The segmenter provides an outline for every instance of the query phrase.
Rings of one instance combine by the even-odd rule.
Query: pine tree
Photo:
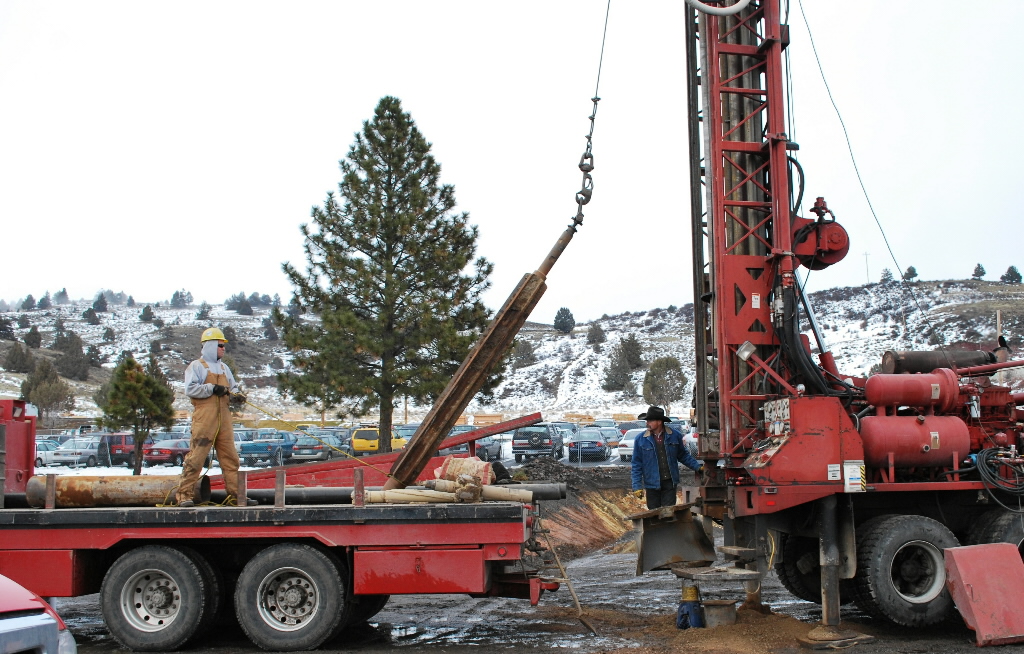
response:
[[[90,367],[99,368],[107,361],[108,357],[104,356],[96,345],[89,345],[86,350],[85,357]]]
[[[18,328],[24,329],[30,327],[30,322],[27,314],[22,313],[18,315],[17,324]]]
[[[1007,270],[1000,278],[1001,281],[1008,284],[1019,284],[1022,280],[1022,276],[1015,265],[1010,265]]]
[[[145,322],[150,322],[154,319],[154,314],[152,309],[150,305],[146,305],[142,311],[139,316],[140,321]]]
[[[32,325],[28,333],[24,336],[23,340],[29,348],[37,349],[41,347],[42,339],[41,335],[36,325]]]
[[[20,343],[15,342],[8,351],[5,357],[4,364],[4,369],[10,372],[25,373],[33,372],[35,366],[35,362],[29,348],[23,348]]]
[[[51,308],[52,304],[50,293],[47,291],[41,299],[37,302],[37,308],[41,310],[45,310]]]
[[[222,327],[222,331],[227,341],[225,349],[225,354],[234,351],[242,345],[241,340],[232,326],[229,325]],[[231,367],[232,371],[235,371],[234,367]]]
[[[201,304],[195,316],[195,320],[205,321],[210,319],[210,313],[212,309],[211,305],[204,301]]]
[[[299,372],[279,375],[281,387],[300,402],[321,402],[330,409],[341,406],[345,412],[363,413],[378,405],[382,450],[388,451],[395,399],[404,396],[422,403],[439,395],[488,322],[488,312],[480,298],[493,266],[483,258],[474,259],[478,232],[465,213],[456,214],[454,188],[439,182],[440,166],[430,153],[431,147],[396,98],[384,97],[356,137],[345,159],[340,162],[343,178],[339,185],[339,197],[329,193],[323,206],[312,209],[313,225],[301,226],[308,265],[306,275],[288,263],[282,267],[295,289],[293,300],[321,317],[319,324],[310,324],[276,310],[275,318]],[[483,391],[488,394],[501,378],[495,371]]]
[[[82,317],[88,324],[93,325],[99,325],[101,322],[99,317],[95,309],[90,307],[82,313]]]
[[[975,267],[972,274],[972,279],[976,280],[980,280],[986,275],[986,271],[982,264],[978,263]]]
[[[884,268],[882,271],[880,279],[880,283],[884,285],[890,284],[894,282],[894,277],[890,269]]]
[[[42,359],[35,369],[23,383],[21,389],[22,397],[36,406],[39,410],[42,424],[47,424],[47,418],[54,411],[65,410],[73,408],[75,400],[71,387],[59,377],[53,367],[47,359]]]
[[[278,308],[281,306],[281,302],[279,294],[275,293],[271,301],[270,306],[274,308]]]
[[[132,296],[128,296],[126,303],[127,308],[132,308],[136,306],[136,302]]]
[[[588,329],[586,340],[588,344],[592,345],[606,342],[607,338],[603,329],[598,322],[593,322]]]
[[[117,428],[132,428],[136,452],[142,452],[144,441],[150,430],[160,427],[169,428],[174,421],[173,393],[167,385],[160,379],[149,374],[129,355],[116,367],[110,381],[110,388],[107,394],[106,401],[102,407],[104,416],[101,422],[106,426]],[[140,475],[143,457],[136,456],[133,474]]]
[[[575,321],[573,316],[569,309],[565,307],[561,307],[556,313],[553,325],[554,329],[564,334],[570,334],[575,326]]]
[[[0,313],[6,313],[11,311],[11,308],[5,300],[0,299]]]
[[[95,311],[100,312],[106,312],[108,308],[107,299],[105,294],[101,291],[97,296],[93,302],[92,307]]]
[[[109,343],[114,341],[116,336],[115,332],[112,327],[107,327],[103,334],[103,341]]]
[[[184,300],[180,291],[175,291],[172,295],[170,302],[172,308],[183,308],[186,304]]]
[[[24,300],[21,305],[21,311],[29,311],[34,309],[36,305],[36,302],[33,296],[30,293]]]
[[[246,299],[242,299],[239,303],[236,310],[239,315],[253,315],[253,309],[251,303]]]
[[[912,281],[919,276],[914,266],[909,266],[904,274],[904,279],[907,281]]]
[[[621,343],[614,347],[611,353],[609,365],[605,373],[605,377],[602,384],[602,388],[607,391],[624,391],[630,395],[635,394],[635,386],[632,381],[631,374],[631,369]]]
[[[16,335],[14,329],[14,324],[12,320],[4,316],[0,316],[0,340],[16,341]]]
[[[673,402],[683,399],[688,381],[681,368],[679,360],[674,357],[663,357],[654,360],[645,376],[643,384],[643,393],[644,401],[651,405],[663,406],[668,414]]]
[[[67,293],[66,288],[62,288],[61,291],[57,292],[53,298],[53,302],[58,305],[61,305],[69,303],[69,298]]]
[[[631,334],[621,341],[621,348],[627,364],[631,370],[636,370],[643,367],[643,356],[642,347],[635,335]]]
[[[69,330],[66,335],[59,339],[55,339],[52,348],[60,351],[64,354],[58,358],[55,365],[60,374],[67,378],[82,381],[87,381],[90,367],[89,361],[83,349],[84,344],[80,336]]]
[[[513,369],[517,369],[531,365],[537,362],[534,347],[530,341],[524,338],[520,338],[515,340],[512,353],[512,365]]]

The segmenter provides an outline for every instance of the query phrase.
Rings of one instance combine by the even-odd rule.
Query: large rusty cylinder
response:
[[[56,508],[77,508],[107,506],[152,506],[174,503],[179,480],[178,476],[60,476],[56,477]],[[26,498],[29,506],[33,508],[45,507],[46,477],[36,475],[29,480],[26,490]],[[203,477],[195,484],[194,499],[197,503],[209,501],[211,493],[209,478]]]
[[[860,421],[860,434],[863,442],[865,463],[872,467],[888,468],[890,452],[895,468],[924,467],[953,467],[954,455],[961,460],[970,452],[970,432],[963,420],[955,416],[867,416]]]
[[[955,407],[959,398],[959,383],[956,375],[952,370],[941,368],[926,374],[877,374],[869,377],[865,385],[865,396],[868,403],[877,407],[896,407],[900,406],[919,407],[933,407],[942,412],[948,412]]]
[[[990,352],[963,350],[936,350],[934,351],[886,351],[882,356],[881,372],[888,374],[911,373],[924,373],[931,372],[937,369],[962,368],[985,365],[996,362],[996,356]]]

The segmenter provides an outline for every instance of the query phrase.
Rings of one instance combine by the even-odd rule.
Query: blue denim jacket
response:
[[[632,490],[638,490],[644,488],[656,489],[661,486],[655,441],[649,429],[635,439],[633,449],[631,473],[632,483]],[[677,461],[696,471],[703,464],[691,456],[682,441],[682,435],[666,425],[664,437],[666,452],[673,483],[679,484],[679,471]]]

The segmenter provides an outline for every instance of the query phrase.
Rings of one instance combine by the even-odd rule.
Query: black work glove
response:
[[[213,390],[213,395],[220,397],[224,396],[228,394],[228,389],[226,386],[215,384]]]

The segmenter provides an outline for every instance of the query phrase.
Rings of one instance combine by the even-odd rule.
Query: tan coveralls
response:
[[[231,497],[237,498],[237,473],[239,466],[239,459],[234,443],[231,413],[228,406],[230,398],[226,395],[219,397],[213,395],[202,399],[190,398],[194,408],[192,422],[192,433],[189,452],[184,462],[177,493],[177,501],[193,500],[194,488],[212,446],[216,447],[218,458],[224,478],[226,492]],[[209,365],[205,360],[199,359],[207,371],[206,383],[217,384],[228,387],[229,383],[226,374],[213,374],[209,369]]]

